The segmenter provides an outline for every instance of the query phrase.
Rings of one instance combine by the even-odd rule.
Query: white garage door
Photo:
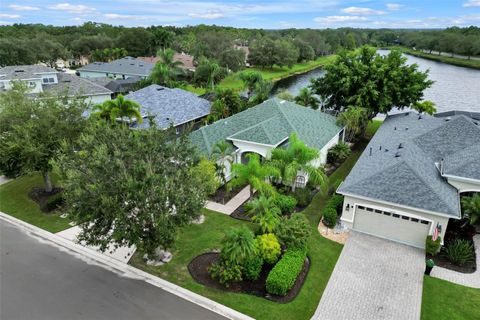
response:
[[[421,248],[425,248],[425,240],[430,228],[430,222],[425,220],[413,218],[397,213],[393,213],[361,206],[357,206],[355,213],[355,218],[353,226],[353,229],[362,232]]]

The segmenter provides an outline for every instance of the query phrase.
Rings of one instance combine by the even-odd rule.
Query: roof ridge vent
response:
[[[451,120],[451,117],[446,117],[445,120],[447,122]]]
[[[401,142],[398,146],[398,149],[400,149],[404,148],[403,142],[402,144]]]
[[[397,158],[401,157],[401,153],[397,151],[398,152],[396,152],[394,157]]]

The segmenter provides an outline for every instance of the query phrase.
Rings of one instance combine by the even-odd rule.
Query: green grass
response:
[[[480,60],[471,60],[453,57],[451,57],[435,54],[430,54],[404,47],[390,47],[393,48],[399,49],[403,52],[411,55],[427,59],[441,62],[458,66],[476,69],[480,69]]]
[[[422,307],[421,316],[421,320],[467,320],[480,319],[480,290],[459,285],[443,280],[426,276],[424,278]]]
[[[168,264],[158,267],[145,266],[140,255],[136,254],[129,263],[134,266],[165,279],[257,319],[309,319],[314,313],[343,247],[339,244],[322,237],[316,229],[321,218],[322,210],[328,198],[326,194],[318,193],[307,208],[302,212],[309,220],[312,230],[312,234],[308,246],[308,254],[311,260],[311,267],[305,282],[299,294],[292,302],[285,304],[280,304],[247,294],[231,293],[206,287],[195,282],[191,277],[187,269],[188,263],[196,256],[220,247],[220,242],[224,234],[225,230],[245,224],[252,227],[251,223],[239,221],[222,214],[204,210],[206,221],[201,225],[188,225],[180,231],[173,253],[174,258]],[[367,143],[363,143],[330,177],[330,185],[333,186],[336,181],[342,180],[346,177],[357,160]],[[367,133],[370,138],[381,123],[377,121],[370,123]]]
[[[71,227],[68,219],[59,218],[60,213],[51,213],[47,214],[42,212],[37,204],[29,198],[28,194],[32,189],[34,187],[43,187],[43,180],[40,174],[25,175],[0,186],[0,211],[50,232],[55,233]],[[53,177],[54,183],[55,181],[55,177]]]

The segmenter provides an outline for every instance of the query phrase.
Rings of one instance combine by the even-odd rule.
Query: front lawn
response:
[[[43,187],[43,180],[40,174],[29,175],[23,176],[0,186],[0,211],[53,233],[61,231],[71,227],[69,224],[69,220],[61,218],[59,213],[45,213],[41,211],[37,203],[30,199],[28,195],[33,187]],[[52,177],[54,182],[56,177]]]
[[[423,320],[461,320],[480,319],[480,290],[459,285],[443,280],[427,276],[424,276],[423,295],[421,318]]]

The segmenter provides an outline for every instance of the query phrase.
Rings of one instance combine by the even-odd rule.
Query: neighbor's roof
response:
[[[102,77],[88,78],[88,80],[104,87],[112,91],[113,92],[120,93],[132,91],[136,83],[140,81],[142,78],[138,76],[133,76],[125,79],[114,79],[106,77]]]
[[[175,52],[173,56],[173,61],[179,61],[183,64],[179,65],[179,69],[180,68],[188,70],[194,70],[195,68],[194,60],[194,56],[187,54],[183,53],[179,53]],[[161,60],[160,57],[154,56],[147,56],[145,57],[138,57],[137,59],[151,63],[155,64],[157,62]]]
[[[34,79],[41,79],[40,74],[53,73],[59,73],[55,69],[42,65],[21,65],[17,66],[7,66],[0,68],[0,80],[13,80]]]
[[[177,88],[167,88],[154,84],[129,94],[125,96],[125,99],[133,100],[141,105],[141,111],[142,115],[154,115],[157,124],[159,128],[167,128],[172,124],[176,126],[205,116],[210,113],[210,102],[190,92]],[[145,121],[137,127],[143,127],[148,125],[148,121]]]
[[[125,57],[120,59],[109,62],[94,62],[87,65],[77,70],[84,71],[121,74],[141,76],[145,77],[149,75],[155,64],[148,62],[144,61],[131,57]]]
[[[113,92],[111,90],[93,82],[88,79],[78,77],[78,76],[61,72],[57,73],[58,84],[42,84],[43,91],[48,92],[52,92],[62,94],[66,94],[69,96],[79,95],[84,96],[97,95],[106,94],[110,94]]]
[[[202,153],[209,154],[211,153],[213,145],[222,140],[241,140],[256,143],[277,146],[288,138],[291,133],[296,133],[300,139],[304,141],[308,146],[320,149],[334,137],[342,128],[336,125],[336,118],[325,113],[301,106],[294,103],[274,98],[264,102],[261,104],[236,114],[230,117],[201,128],[191,133],[190,138],[193,144],[195,144]]]
[[[476,172],[477,178],[480,171],[479,153],[480,143],[480,128],[476,120],[462,114],[449,117],[434,117],[410,112],[388,116],[371,141],[346,179],[339,188],[338,193],[356,195],[448,215],[454,217],[460,217],[460,209],[457,189],[450,185],[442,176],[437,166],[444,159],[445,174],[450,172],[464,176]]]

